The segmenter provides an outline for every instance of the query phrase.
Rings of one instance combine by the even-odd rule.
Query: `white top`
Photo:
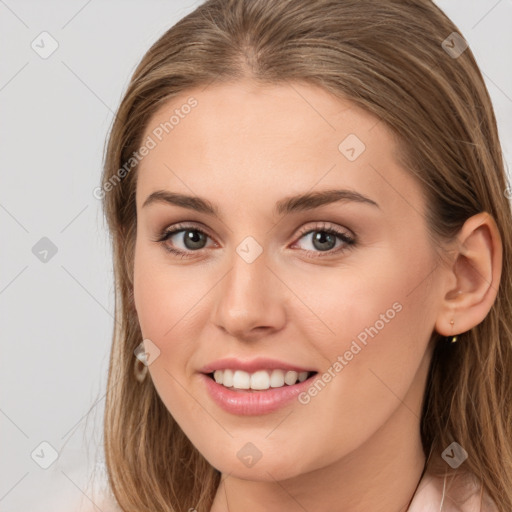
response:
[[[478,480],[473,476],[467,473],[456,477],[453,481],[448,478],[440,478],[434,477],[429,474],[425,474],[419,484],[409,508],[406,512],[498,512],[496,505],[484,491]]]

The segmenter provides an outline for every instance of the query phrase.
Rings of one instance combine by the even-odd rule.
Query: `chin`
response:
[[[298,458],[299,451],[296,452],[293,457],[287,458],[278,450],[274,450],[271,455],[266,456],[263,454],[260,459],[250,465],[250,462],[244,463],[236,456],[229,459],[224,451],[223,456],[219,457],[207,458],[208,462],[219,471],[226,475],[245,480],[268,482],[281,481],[296,477],[311,470],[304,466]]]

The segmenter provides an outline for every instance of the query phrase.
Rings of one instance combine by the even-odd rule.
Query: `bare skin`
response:
[[[470,329],[482,321],[495,300],[501,269],[501,242],[494,220],[484,212],[467,220],[452,248],[450,265],[439,261],[440,248],[427,236],[425,201],[419,184],[395,160],[396,142],[387,128],[370,114],[315,87],[300,84],[260,87],[248,81],[191,90],[165,104],[150,121],[145,138],[192,96],[199,102],[143,159],[138,170],[134,300],[142,332],[161,352],[148,369],[161,399],[191,441],[223,476],[211,512],[328,512],[405,512],[418,484],[425,464],[419,429],[422,402],[432,347],[429,341],[435,331],[447,337]],[[198,369],[206,364],[228,355],[248,360],[261,355],[325,372],[370,325],[378,329],[326,386],[306,403],[295,401],[272,413],[246,417],[225,412],[208,395]],[[292,195],[342,188],[358,192],[376,203],[341,201],[281,215],[272,211],[277,202]],[[142,205],[156,189],[203,197],[218,207],[220,218],[163,202]],[[335,235],[327,249],[312,241],[316,232],[331,228],[356,239],[352,247]],[[250,264],[235,249],[249,236],[256,240],[263,252]],[[236,454],[249,441],[262,453],[258,462],[248,468]],[[203,247],[186,245],[185,232],[198,229],[206,234]],[[161,232],[179,223],[191,226],[164,242],[154,242]],[[362,153],[355,138],[342,151],[337,147],[351,133],[366,146]],[[186,252],[189,259],[169,253],[165,246]]]

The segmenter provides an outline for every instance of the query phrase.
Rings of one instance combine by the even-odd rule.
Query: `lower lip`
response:
[[[290,386],[285,384],[283,387],[257,391],[248,391],[244,390],[236,391],[231,390],[216,382],[209,376],[204,374],[200,374],[205,384],[210,397],[224,410],[232,414],[243,415],[260,415],[270,413],[283,407],[295,399],[299,394],[307,389],[312,383],[314,379],[318,374],[314,374],[303,382],[299,382]]]

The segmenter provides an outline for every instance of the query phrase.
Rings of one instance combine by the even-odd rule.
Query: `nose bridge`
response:
[[[268,256],[261,245],[252,237],[247,237],[236,247],[231,260],[231,268],[219,289],[217,304],[214,322],[235,336],[242,337],[249,334],[254,329],[263,327],[270,328],[278,328],[284,317],[282,310],[282,303],[279,299],[279,287],[275,281],[275,277],[268,267]]]

